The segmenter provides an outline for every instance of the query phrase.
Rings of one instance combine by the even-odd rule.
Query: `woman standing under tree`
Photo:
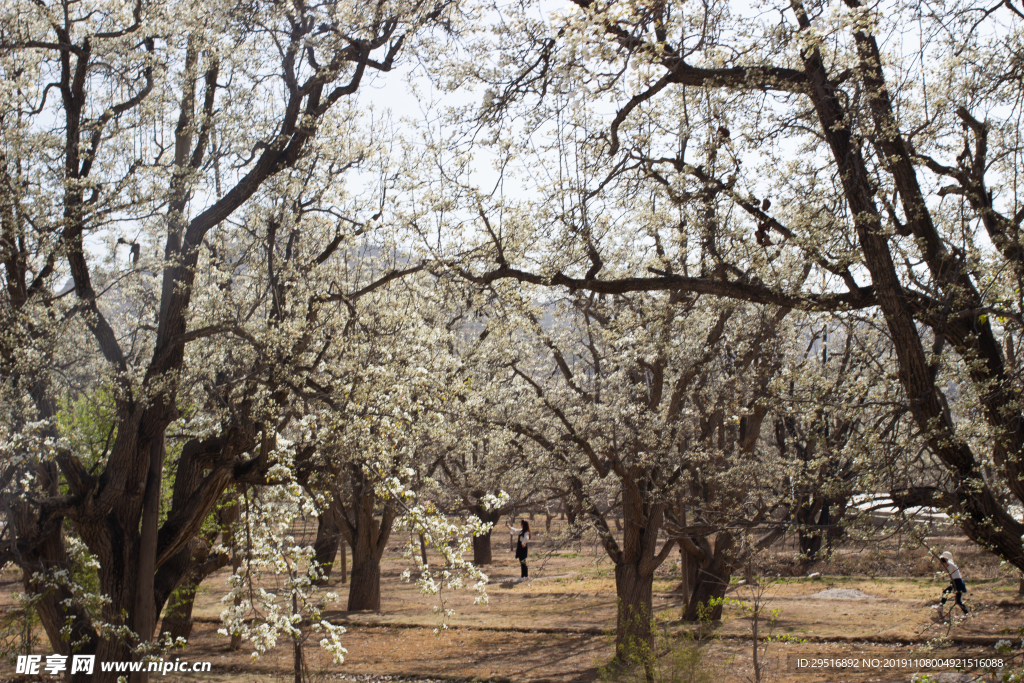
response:
[[[521,578],[528,578],[528,569],[526,560],[528,555],[528,544],[530,540],[530,530],[529,523],[525,520],[520,520],[521,526],[516,544],[515,557],[520,560],[521,568]],[[513,533],[517,531],[513,526],[509,525],[509,528]]]

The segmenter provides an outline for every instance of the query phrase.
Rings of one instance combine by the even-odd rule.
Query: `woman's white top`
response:
[[[957,566],[951,560],[947,560],[945,564],[945,568],[949,573],[951,579],[962,579],[962,577]]]
[[[521,528],[517,529],[509,524],[508,528],[513,532],[522,532],[522,536],[521,539],[521,543],[524,545],[530,541],[530,532],[523,532]]]

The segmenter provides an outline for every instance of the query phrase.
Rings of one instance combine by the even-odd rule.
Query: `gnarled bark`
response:
[[[636,654],[638,647],[651,648],[653,644],[652,620],[653,616],[652,596],[654,572],[667,557],[675,543],[669,539],[657,550],[658,537],[664,522],[664,504],[652,501],[652,492],[645,490],[648,485],[639,471],[631,477],[622,479],[622,490],[624,530],[621,547],[609,528],[605,517],[596,506],[591,506],[583,511],[596,525],[606,551],[615,564],[616,594],[618,604],[615,642],[617,658],[624,659]],[[631,474],[623,470],[622,476]]]
[[[342,534],[352,549],[352,566],[347,607],[349,611],[365,610],[380,611],[380,561],[385,549],[396,515],[394,501],[379,501],[373,486],[360,466],[352,465],[349,469],[349,480],[346,494],[343,498],[339,491],[335,491],[335,499],[339,505]]]
[[[721,531],[716,534],[714,548],[706,537],[697,538],[696,543],[685,545],[695,563],[695,578],[683,617],[687,621],[696,621],[700,619],[720,620],[722,612],[722,604],[718,603],[709,609],[711,601],[723,598],[729,585],[733,568],[734,559],[732,555],[735,540],[731,532]],[[700,552],[692,552],[697,548]]]

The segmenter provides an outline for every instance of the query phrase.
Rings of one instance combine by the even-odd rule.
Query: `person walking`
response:
[[[950,576],[951,583],[943,592],[939,608],[940,612],[945,605],[950,592],[955,592],[955,605],[959,606],[966,617],[969,613],[962,601],[962,595],[967,592],[967,589],[959,569],[956,564],[952,561],[952,553],[949,551],[944,551],[938,559]]]
[[[515,552],[515,557],[520,561],[521,569],[521,578],[528,578],[528,569],[527,565],[528,549],[528,545],[531,539],[529,522],[525,520],[521,520],[521,529],[519,530]],[[509,525],[510,531],[514,533],[517,531],[513,526]]]

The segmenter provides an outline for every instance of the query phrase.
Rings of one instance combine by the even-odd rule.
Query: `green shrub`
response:
[[[628,643],[621,649],[620,656],[608,665],[599,669],[599,680],[604,683],[712,683],[721,678],[718,666],[710,661],[702,644],[688,634],[657,637],[653,648],[644,643]]]

